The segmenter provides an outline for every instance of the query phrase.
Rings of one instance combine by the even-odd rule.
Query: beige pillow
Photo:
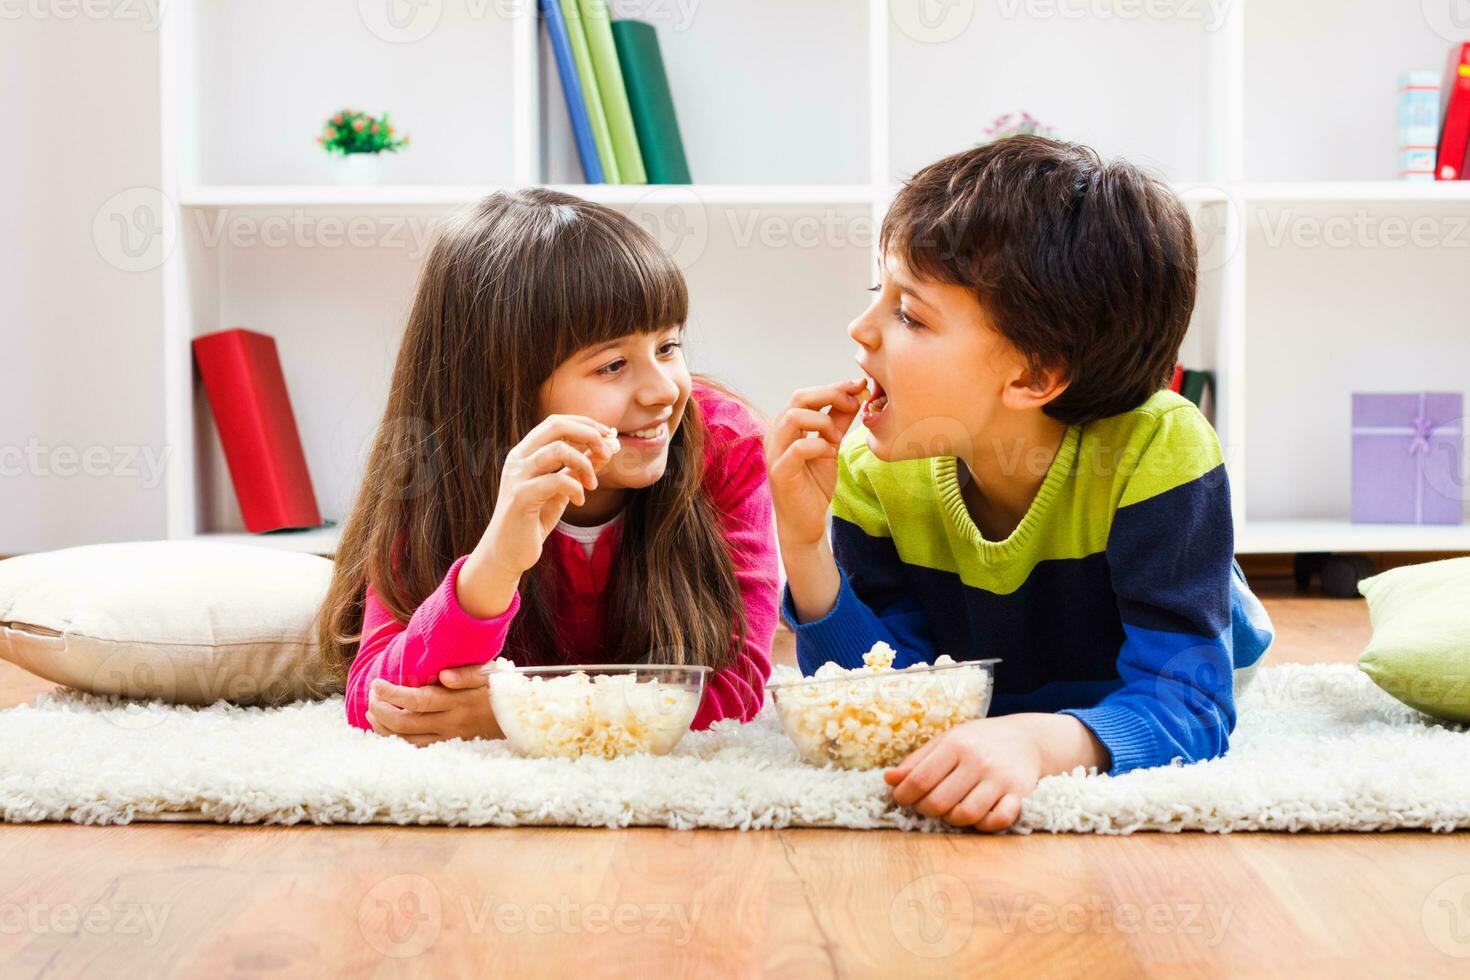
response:
[[[222,699],[244,704],[272,704],[341,692],[318,662],[313,623],[334,568],[330,559],[258,546],[197,541],[157,541],[79,547],[0,560],[0,657],[44,678],[88,692],[202,705]]]

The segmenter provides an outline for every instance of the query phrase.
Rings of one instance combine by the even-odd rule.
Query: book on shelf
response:
[[[628,19],[611,20],[606,0],[537,0],[567,107],[585,183],[686,184],[692,180],[656,28],[652,24]]]
[[[589,184],[601,184],[605,181],[589,114],[578,72],[567,22],[562,13],[560,0],[539,0],[553,56],[555,60],[585,181]]]
[[[1450,52],[1441,95],[1441,118],[1436,173],[1439,180],[1465,180],[1467,152],[1470,148],[1470,42],[1454,45]]]
[[[1184,369],[1179,393],[1192,402],[1208,417],[1213,417],[1215,396],[1215,375],[1212,371]]]
[[[635,20],[615,20],[611,25],[636,133],[648,181],[652,184],[686,184],[692,182],[679,129],[671,91],[663,63],[657,33],[653,25]]]
[[[558,0],[567,32],[585,109],[587,114],[605,183],[615,184],[623,182],[619,168],[607,117],[578,0]]]
[[[644,184],[648,182],[634,125],[617,49],[613,37],[610,14],[606,0],[580,0],[581,14],[599,94],[607,120],[620,184]]]
[[[323,525],[273,337],[238,327],[194,338],[192,346],[246,527],[252,533]]]

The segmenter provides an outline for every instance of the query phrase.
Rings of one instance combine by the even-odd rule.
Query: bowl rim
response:
[[[933,664],[869,673],[853,671],[845,675],[833,677],[822,677],[808,676],[792,681],[767,682],[766,691],[780,690],[811,685],[881,681],[904,677],[911,677],[957,669],[981,667],[992,668],[994,664],[1001,662],[1003,658],[986,658],[972,661],[960,661],[950,664],[937,665]]]
[[[711,673],[713,668],[705,665],[649,664],[605,664],[546,665],[520,666],[509,668],[491,668],[496,661],[492,660],[481,667],[481,672],[492,677],[498,673],[535,674],[563,673],[570,674],[591,671],[630,673],[638,671],[666,671],[675,670],[696,672],[702,676]]]

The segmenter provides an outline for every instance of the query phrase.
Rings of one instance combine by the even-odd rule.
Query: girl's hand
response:
[[[587,492],[598,487],[597,473],[611,460],[614,451],[610,443],[614,429],[585,416],[552,415],[539,424],[509,454],[503,469],[494,515],[476,551],[484,563],[495,566],[517,579],[539,561],[545,541],[570,504],[584,505]]]
[[[371,683],[367,716],[374,731],[383,736],[398,736],[418,746],[455,738],[502,738],[503,734],[494,716],[487,690],[487,679],[480,664],[441,670],[438,683],[416,688],[396,685],[380,678]]]
[[[816,547],[825,540],[827,511],[835,490],[838,450],[842,439],[860,409],[866,381],[861,379],[797,391],[771,427],[766,442],[768,472],[782,551]],[[817,433],[817,439],[807,439],[808,433]]]

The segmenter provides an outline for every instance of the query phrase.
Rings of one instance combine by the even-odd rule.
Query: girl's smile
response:
[[[671,434],[669,419],[666,418],[652,425],[636,430],[618,430],[618,441],[622,447],[645,451],[662,449],[668,444]]]

